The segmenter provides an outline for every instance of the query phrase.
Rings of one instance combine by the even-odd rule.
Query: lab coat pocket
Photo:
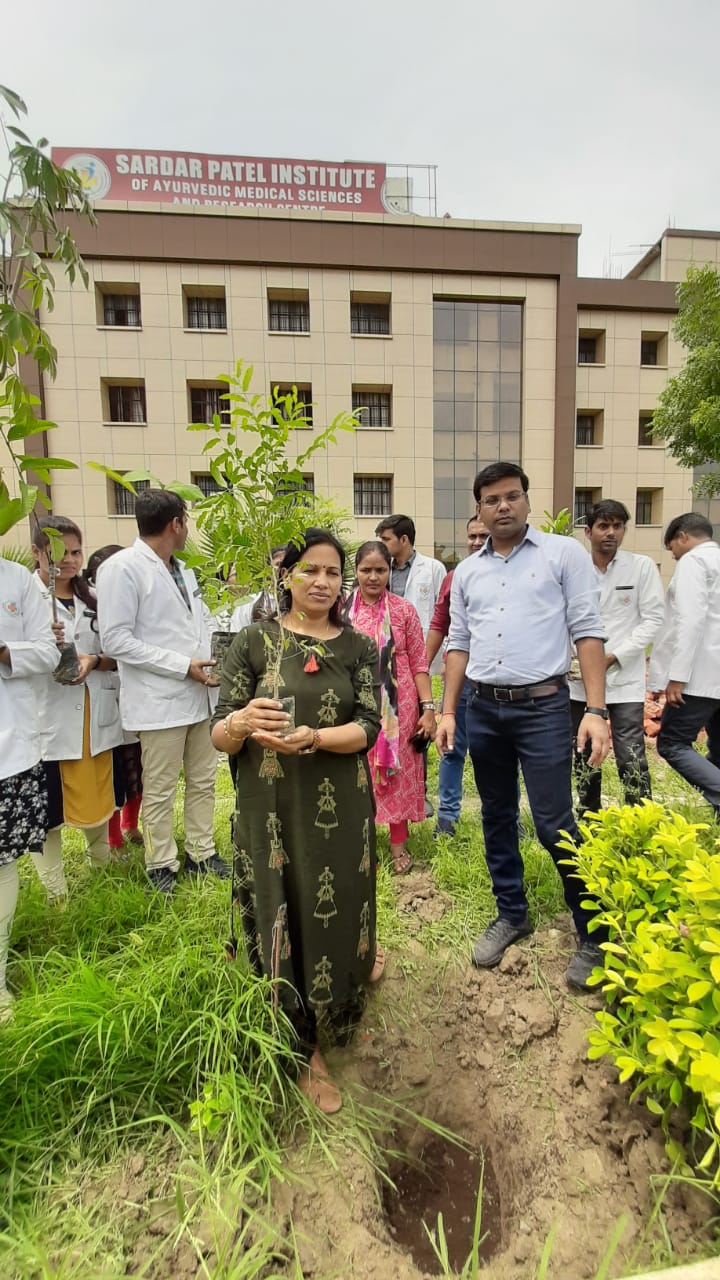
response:
[[[99,727],[104,728],[113,726],[117,720],[118,716],[118,708],[116,692],[112,689],[106,688],[101,688],[96,691],[97,723]]]

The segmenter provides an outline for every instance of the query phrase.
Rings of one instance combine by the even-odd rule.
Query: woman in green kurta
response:
[[[308,1053],[308,1065],[300,1074],[300,1086],[323,1111],[336,1111],[342,1103],[317,1047],[317,1020],[323,1015],[338,1027],[352,1020],[360,1011],[363,985],[370,980],[376,960],[375,921],[376,848],[371,789],[365,757],[378,735],[377,653],[372,640],[343,626],[338,617],[345,554],[339,543],[325,530],[307,530],[302,547],[289,546],[281,567],[281,610],[279,619],[250,625],[237,635],[224,661],[220,698],[211,735],[217,749],[237,755],[236,809],[234,817],[235,877],[249,958],[257,972],[279,980],[275,990]],[[295,730],[287,734],[288,717],[277,698],[295,696]]]

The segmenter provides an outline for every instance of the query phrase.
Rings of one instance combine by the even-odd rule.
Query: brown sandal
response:
[[[321,1112],[328,1115],[337,1113],[342,1108],[342,1098],[339,1089],[329,1077],[326,1065],[317,1048],[313,1053],[308,1063],[301,1069],[298,1079],[298,1087]]]
[[[413,858],[407,850],[403,850],[398,856],[392,855],[393,866],[392,869],[394,875],[405,875],[409,873],[413,866]]]
[[[377,945],[374,964],[368,979],[368,984],[375,984],[379,982],[384,974],[386,963],[386,957],[383,949]]]

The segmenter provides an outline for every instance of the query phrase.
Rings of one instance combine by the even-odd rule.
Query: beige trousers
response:
[[[174,803],[181,767],[185,776],[184,828],[186,850],[195,861],[204,861],[214,853],[213,821],[218,754],[210,741],[210,723],[207,719],[193,725],[154,730],[143,730],[138,733],[141,746],[143,777],[143,829],[145,844],[145,862],[148,869],[168,868],[174,872],[179,870],[178,850],[173,833]]]

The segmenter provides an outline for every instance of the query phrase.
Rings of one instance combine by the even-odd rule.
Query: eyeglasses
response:
[[[478,507],[483,507],[491,509],[498,507],[501,503],[506,502],[510,504],[514,504],[526,498],[526,493],[522,490],[514,490],[502,495],[492,495],[486,498],[481,499],[477,502]]]

